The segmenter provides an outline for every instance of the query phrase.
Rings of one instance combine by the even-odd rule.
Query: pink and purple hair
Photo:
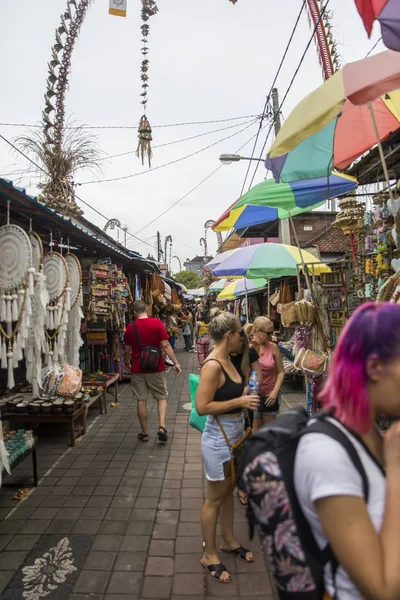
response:
[[[327,380],[320,395],[324,408],[334,407],[336,417],[344,424],[359,433],[367,433],[371,427],[371,407],[368,395],[366,365],[369,357],[374,354],[384,365],[400,356],[400,305],[392,304],[387,302],[377,303],[365,303],[357,309],[345,326],[333,355]]]

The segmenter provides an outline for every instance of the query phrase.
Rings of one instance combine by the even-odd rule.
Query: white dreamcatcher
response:
[[[55,362],[65,363],[65,344],[69,313],[71,306],[70,295],[68,266],[66,260],[60,253],[51,251],[44,259],[43,264],[43,273],[46,279],[46,286],[49,296],[49,301],[46,308],[45,327],[45,363],[50,366]]]
[[[31,324],[25,350],[27,372],[26,379],[32,386],[33,397],[38,397],[39,388],[42,384],[42,355],[46,349],[46,340],[45,329],[47,305],[49,302],[49,295],[45,283],[46,279],[42,268],[44,255],[42,242],[38,234],[32,230],[32,225],[29,233],[29,237],[32,247],[32,262],[35,269],[35,282],[34,295],[32,298],[32,315]]]
[[[34,292],[34,276],[35,270],[32,263],[32,247],[28,236],[22,228],[10,223],[8,202],[7,215],[7,224],[0,228],[0,342],[0,350],[1,368],[8,369],[7,388],[12,389],[15,385],[13,369],[18,367],[18,362],[23,359],[23,352],[28,336],[32,313],[31,298]]]
[[[68,266],[69,278],[69,286],[71,290],[71,309],[69,314],[69,318],[66,345],[66,356],[68,364],[79,367],[79,350],[83,343],[80,333],[81,325],[81,321],[84,317],[82,310],[83,303],[82,282],[82,275],[81,266],[78,258],[72,253],[69,252],[64,256]]]

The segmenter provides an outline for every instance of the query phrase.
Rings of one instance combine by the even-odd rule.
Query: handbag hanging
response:
[[[227,444],[229,448],[231,457],[229,463],[229,470],[232,484],[236,484],[236,472],[237,464],[243,449],[243,445],[246,440],[251,433],[251,428],[249,427],[245,430],[244,435],[235,443],[231,444],[221,423],[218,417],[215,417],[215,419]],[[228,472],[224,474],[228,476]]]

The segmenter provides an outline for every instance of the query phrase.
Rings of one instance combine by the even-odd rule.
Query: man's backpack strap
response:
[[[358,453],[354,445],[347,435],[337,426],[325,419],[321,419],[312,424],[302,432],[302,436],[312,433],[322,433],[335,440],[345,449],[354,466],[362,479],[364,499],[367,504],[369,496],[369,482],[365,470]],[[332,573],[333,582],[334,584],[339,564],[329,545],[321,552],[322,561],[324,565],[330,562]]]
[[[139,348],[142,352],[143,348],[143,345],[135,322],[134,320],[132,324],[136,339],[139,346]]]

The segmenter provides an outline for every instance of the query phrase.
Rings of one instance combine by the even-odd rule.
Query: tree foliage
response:
[[[173,275],[174,279],[178,282],[184,285],[189,289],[195,289],[200,287],[200,279],[199,275],[190,271],[181,271]]]

